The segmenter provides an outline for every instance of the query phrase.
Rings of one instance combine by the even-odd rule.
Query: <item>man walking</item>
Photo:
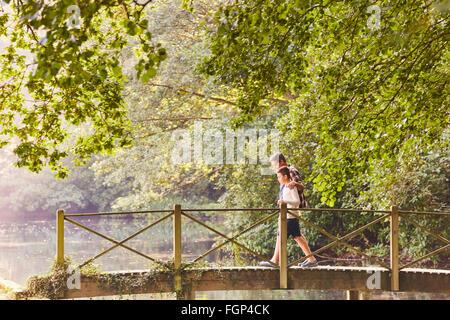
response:
[[[300,200],[299,208],[303,208],[307,207],[306,198],[304,194],[304,187],[301,181],[300,175],[297,169],[291,165],[287,164],[286,160],[284,156],[281,152],[276,152],[270,159],[272,166],[277,170],[283,167],[288,167],[290,175],[292,181],[286,186],[290,189],[297,188]],[[284,184],[280,184],[280,191],[279,198],[280,200],[282,195],[282,191],[285,186]]]
[[[285,202],[290,207],[305,208],[307,205],[304,193],[304,187],[301,181],[299,172],[292,166],[287,164],[286,160],[283,154],[278,152],[270,158],[271,163],[277,171],[277,175],[280,185],[279,199],[278,204]],[[307,241],[303,234],[301,234],[298,223],[298,219],[294,217],[289,217],[292,219],[288,219],[288,235],[292,236],[297,243],[298,243],[305,255],[310,255],[311,251]],[[306,260],[298,265],[301,267],[313,267],[317,266],[317,261],[313,255]],[[278,264],[280,247],[279,249],[280,241],[279,234],[277,234],[277,240],[274,254],[271,261]],[[267,262],[262,262],[261,265],[266,266],[273,266]],[[297,192],[292,192],[294,188]]]

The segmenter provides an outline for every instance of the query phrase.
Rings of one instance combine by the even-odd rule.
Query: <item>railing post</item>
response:
[[[356,290],[347,290],[347,300],[360,300],[360,292]]]
[[[287,267],[288,263],[287,258],[287,207],[286,203],[282,203],[280,207],[280,264],[280,289],[287,289]]]
[[[56,239],[56,263],[62,265],[64,262],[64,210],[57,210],[56,215],[57,224],[56,229],[57,236]]]
[[[399,221],[398,206],[391,206],[390,233],[390,257],[391,279],[391,291],[399,291]]]
[[[181,278],[180,270],[181,264],[181,205],[175,203],[174,207],[173,230],[173,241],[174,263],[174,270],[175,274],[174,279],[174,288],[177,294],[177,299],[181,298],[182,285]]]

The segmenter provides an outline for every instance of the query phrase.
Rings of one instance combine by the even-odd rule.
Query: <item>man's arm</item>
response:
[[[299,192],[303,192],[304,188],[304,184],[303,186],[302,182],[295,182],[295,186],[296,186]],[[291,190],[293,188],[292,186]]]
[[[291,168],[290,171],[290,173],[292,180],[287,186],[290,188],[288,189],[293,189],[294,186],[296,186],[299,192],[303,192],[304,188],[304,185],[302,184],[299,172],[295,168]]]

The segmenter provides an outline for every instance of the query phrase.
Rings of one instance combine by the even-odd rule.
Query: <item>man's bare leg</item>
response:
[[[305,255],[306,256],[310,255],[312,253],[309,247],[308,243],[306,239],[303,235],[293,238],[298,243]],[[312,256],[307,259],[307,260],[312,263],[316,263],[317,261],[314,256]]]

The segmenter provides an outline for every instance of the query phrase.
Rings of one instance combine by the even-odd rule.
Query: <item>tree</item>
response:
[[[87,212],[110,211],[113,200],[129,191],[131,187],[125,182],[119,185],[108,185],[101,180],[95,178],[93,171],[89,169],[90,165],[75,167],[67,160],[63,163],[72,171],[69,179],[58,180],[54,178],[49,169],[45,168],[38,174],[12,166],[14,157],[11,146],[7,146],[0,151],[0,193],[0,215],[1,219],[20,221],[27,221],[31,219],[54,219],[56,210],[63,209],[70,213],[81,212]]]
[[[98,177],[111,184],[120,184],[126,181],[133,181],[133,190],[127,195],[119,198],[114,204],[119,208],[171,207],[175,201],[184,205],[197,207],[205,204],[212,205],[223,192],[220,188],[215,189],[217,178],[222,171],[223,166],[213,166],[198,162],[176,163],[172,162],[172,153],[176,146],[173,135],[179,129],[192,132],[195,122],[202,122],[204,129],[228,127],[228,119],[235,114],[232,88],[208,81],[200,74],[195,71],[196,67],[208,53],[203,26],[214,11],[215,1],[199,1],[192,4],[192,11],[183,10],[178,0],[155,1],[155,8],[148,12],[149,27],[153,32],[153,40],[166,47],[167,59],[161,63],[157,75],[148,82],[141,82],[136,76],[136,71],[131,67],[137,62],[130,47],[122,50],[124,73],[130,81],[125,85],[124,99],[129,108],[128,115],[135,129],[132,135],[135,144],[131,147],[119,148],[114,156],[108,157],[97,162],[94,167]]]
[[[0,123],[1,147],[12,142],[15,146],[14,152],[18,158],[16,165],[38,173],[46,165],[57,172],[58,177],[66,177],[68,170],[60,161],[72,154],[77,163],[85,163],[93,153],[111,152],[118,146],[131,145],[131,127],[126,115],[127,110],[122,95],[125,80],[120,63],[120,51],[130,43],[134,43],[139,59],[135,65],[137,77],[146,82],[155,75],[157,66],[166,58],[166,51],[158,44],[151,42],[151,32],[147,30],[149,22],[146,18],[146,9],[151,1],[112,0],[80,1],[68,0],[51,2],[47,1],[8,0],[2,2],[0,14],[0,36],[9,40],[0,56]],[[67,127],[77,127],[84,126],[84,130],[71,140]]]
[[[315,189],[322,193],[322,202],[332,206],[347,180],[355,182],[363,175],[370,174],[383,167],[386,174],[382,179],[389,180],[394,172],[423,156],[427,151],[445,146],[448,142],[443,137],[442,132],[448,125],[449,88],[448,84],[449,40],[448,8],[442,1],[385,1],[381,3],[369,1],[285,1],[226,1],[216,13],[210,39],[211,55],[202,64],[202,71],[221,82],[232,86],[239,91],[238,105],[241,111],[240,123],[250,120],[256,115],[272,111],[261,106],[270,99],[289,105],[289,112],[278,122],[286,137],[297,144],[290,152],[297,161],[309,157],[312,151],[312,167],[307,179],[313,181]]]

